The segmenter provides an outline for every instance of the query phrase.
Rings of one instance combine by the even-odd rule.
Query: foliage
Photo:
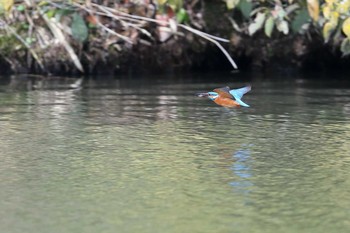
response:
[[[313,28],[319,31],[326,43],[328,42],[338,46],[341,42],[340,48],[344,55],[350,54],[350,48],[349,44],[350,36],[350,0],[309,0],[305,1],[301,0],[259,0],[255,1],[251,0],[225,0],[227,5],[228,9],[233,9],[240,12],[247,19],[242,22],[234,25],[241,25],[240,30],[251,36],[260,31],[264,31],[264,33],[268,38],[279,33],[286,35],[293,33],[308,33]],[[233,22],[236,18],[231,19]]]
[[[22,57],[27,57],[27,67],[32,67],[34,58],[35,65],[45,72],[50,64],[57,65],[57,61],[65,66],[73,64],[79,71],[84,72],[83,60],[91,62],[100,60],[104,61],[109,54],[119,55],[136,45],[150,46],[165,42],[170,39],[185,38],[185,33],[193,33],[217,45],[224,53],[235,68],[235,64],[218,41],[228,42],[230,41],[209,35],[200,31],[202,24],[194,7],[198,2],[194,2],[185,9],[183,0],[159,0],[155,3],[148,0],[132,0],[110,1],[86,0],[64,1],[44,0],[40,1],[22,0],[24,1],[0,0],[0,35],[4,34],[1,39],[10,37],[16,39],[21,49],[29,52]],[[10,53],[4,53],[4,48],[0,47],[0,56],[4,56],[6,61],[13,59],[7,55]],[[6,45],[6,42],[1,44]]]

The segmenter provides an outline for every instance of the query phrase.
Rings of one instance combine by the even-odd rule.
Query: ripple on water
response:
[[[2,202],[0,210],[0,224],[5,232],[51,232],[74,231],[113,232],[117,229],[121,232],[248,232],[347,232],[349,224],[350,159],[348,153],[350,149],[349,138],[350,119],[345,102],[350,100],[348,91],[344,89],[301,87],[296,85],[264,83],[264,88],[259,88],[259,83],[254,84],[255,89],[245,98],[252,107],[248,109],[224,109],[205,99],[197,98],[192,94],[223,85],[212,83],[199,85],[190,83],[174,85],[154,82],[147,87],[128,85],[115,81],[111,87],[105,85],[101,88],[88,87],[78,91],[52,90],[0,93],[0,180],[0,198]]]

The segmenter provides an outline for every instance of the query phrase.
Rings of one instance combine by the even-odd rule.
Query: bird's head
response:
[[[218,93],[214,92],[208,92],[208,98],[212,100],[214,100],[220,95]]]

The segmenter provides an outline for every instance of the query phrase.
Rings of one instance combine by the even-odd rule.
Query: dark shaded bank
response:
[[[156,44],[151,47],[142,45],[137,45],[131,49],[121,54],[110,54],[102,59],[100,57],[92,58],[92,60],[82,59],[82,63],[86,71],[85,75],[110,75],[119,74],[158,73],[181,72],[193,71],[197,72],[218,71],[231,71],[232,67],[226,58],[217,47],[204,40],[198,38],[192,39],[183,38],[178,40],[173,39],[161,44]],[[225,45],[241,71],[254,70],[270,72],[278,72],[287,73],[305,71],[317,71],[321,72],[344,71],[350,67],[350,61],[348,57],[342,57],[341,53],[326,45],[321,41],[314,40],[310,41],[300,36],[277,39],[273,41],[258,37],[250,38],[234,34],[231,37],[231,45]],[[8,61],[0,58],[0,66],[1,74],[22,73],[30,73],[62,75],[74,75],[81,74],[70,61],[51,60],[45,72],[41,71],[34,63],[30,68],[20,65],[25,64],[24,57],[17,57],[12,61],[15,65],[11,67]],[[236,40],[240,40],[237,44]]]
[[[134,48],[127,53],[120,56],[111,55],[105,60],[95,60],[91,63],[90,61],[83,60],[83,64],[88,75],[101,75],[149,73],[162,73],[190,71],[231,71],[232,67],[220,51],[213,45],[202,45],[201,51],[195,51],[188,42],[184,45],[179,41],[175,41],[171,43],[158,45],[151,48],[140,45]],[[277,42],[273,45],[257,39],[258,43],[250,39],[240,44],[238,48],[233,47],[230,51],[240,70],[245,71],[253,69],[261,71],[286,73],[304,71],[316,71],[323,72],[342,71],[348,70],[350,66],[350,59],[342,57],[340,53],[332,51],[332,48],[328,47],[316,42],[305,43],[303,52],[299,55],[295,48],[305,41],[299,38],[289,38],[288,40]],[[48,68],[47,73],[58,75],[76,75],[81,73],[72,65],[68,63],[64,64],[59,61],[52,61],[52,63]],[[13,71],[7,61],[0,59],[0,66],[1,74],[20,73],[42,73],[35,65],[29,68],[18,66]],[[270,49],[271,54],[268,54]]]

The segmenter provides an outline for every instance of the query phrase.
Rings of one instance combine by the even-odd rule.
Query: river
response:
[[[227,233],[231,232],[268,233],[275,232],[292,233],[349,232],[350,225],[350,82],[344,79],[330,81],[276,77],[272,79],[258,78],[241,79],[239,74],[219,77],[212,74],[212,79],[193,76],[164,77],[160,76],[114,79],[86,79],[80,89],[66,89],[69,80],[60,85],[61,81],[42,81],[39,86],[24,78],[1,78],[0,95],[0,231],[6,233],[74,232],[171,233]],[[250,108],[225,109],[207,99],[195,97],[195,93],[228,85],[232,88],[241,87],[248,83],[252,85],[252,91],[243,96]]]

